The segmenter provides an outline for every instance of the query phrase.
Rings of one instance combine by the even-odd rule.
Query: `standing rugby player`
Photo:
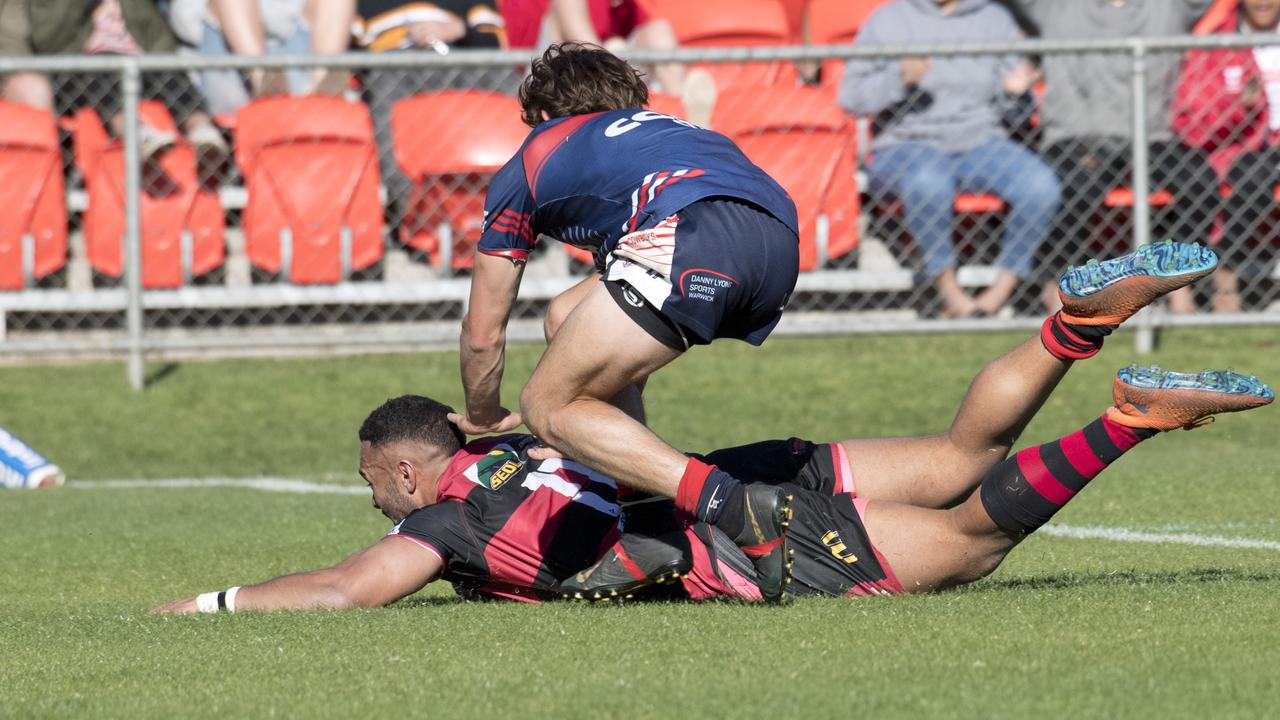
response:
[[[787,494],[769,486],[747,488],[727,473],[673,449],[643,424],[638,392],[648,376],[691,348],[719,338],[736,338],[759,346],[777,324],[798,275],[797,214],[789,195],[725,137],[669,116],[643,110],[649,95],[639,71],[598,46],[555,44],[534,62],[520,93],[524,119],[534,130],[514,157],[495,175],[486,200],[486,217],[461,336],[461,361],[467,411],[452,418],[467,434],[506,433],[524,422],[545,444],[632,489],[674,498],[682,511],[720,528],[753,558],[766,598],[780,598],[786,575],[785,529],[789,515]],[[507,326],[526,260],[541,236],[593,250],[598,273],[556,298],[548,312],[549,346],[521,396],[521,413],[508,412],[500,403]]]

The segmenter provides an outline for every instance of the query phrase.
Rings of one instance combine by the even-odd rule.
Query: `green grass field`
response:
[[[1267,541],[1270,547],[1251,548],[1034,536],[993,577],[958,592],[890,599],[802,601],[783,608],[678,603],[617,607],[459,603],[443,585],[382,610],[152,618],[145,611],[161,601],[333,563],[379,537],[387,523],[361,495],[276,493],[237,487],[76,488],[77,480],[275,477],[357,485],[355,429],[367,411],[388,396],[416,391],[458,403],[455,353],[307,360],[248,360],[152,365],[158,378],[144,394],[128,391],[119,364],[0,368],[0,422],[65,468],[70,486],[51,492],[0,491],[0,716],[209,717],[320,716],[707,718],[798,717],[1275,717],[1280,681],[1280,409],[1223,417],[1215,427],[1158,438],[1116,464],[1054,520],[1056,525]],[[680,447],[695,450],[790,434],[826,440],[857,436],[937,432],[946,426],[971,376],[1020,335],[779,339],[758,350],[729,342],[695,352],[657,375],[647,392],[653,427]],[[1151,362],[1183,371],[1224,365],[1280,383],[1280,333],[1273,329],[1171,332]],[[1131,336],[1121,334],[1097,358],[1077,366],[1023,439],[1040,443],[1081,427],[1109,403],[1111,374],[1134,359]],[[508,364],[509,399],[536,361],[538,348],[518,348]]]

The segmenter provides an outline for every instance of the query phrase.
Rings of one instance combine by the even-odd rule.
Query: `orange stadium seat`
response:
[[[715,109],[713,124],[716,130],[730,136],[750,159],[776,179],[789,193],[796,204],[799,216],[801,242],[800,265],[804,271],[815,269],[827,258],[836,258],[851,252],[858,243],[857,221],[859,210],[859,197],[855,184],[855,141],[852,121],[820,90],[809,87],[770,87],[754,89],[733,89],[722,94]],[[824,248],[818,228],[824,223],[827,227]]]
[[[223,264],[225,219],[218,196],[201,187],[197,177],[195,149],[181,138],[176,146],[162,153],[157,161],[143,168],[140,202],[142,281],[146,288],[174,288]],[[76,163],[82,173],[88,195],[88,205],[82,220],[88,260],[95,271],[114,278],[123,275],[125,218],[123,141],[109,137],[95,110],[87,108],[75,113],[73,133]],[[176,133],[177,127],[167,109],[158,101],[143,101],[138,110],[147,123],[160,130]]]
[[[647,108],[656,112],[687,120],[684,105],[682,99],[676,96],[669,94],[657,92],[650,92],[649,101]]]
[[[810,43],[816,45],[846,45],[852,43],[861,27],[874,10],[889,0],[811,0],[808,11],[807,24]],[[836,90],[843,74],[844,61],[830,58],[822,63],[822,86],[833,94]]]
[[[885,4],[889,0],[810,0],[807,17],[809,38],[810,43],[816,45],[842,45],[851,43],[866,20],[878,6]]]
[[[781,0],[649,0],[649,8],[654,15],[667,19],[672,25],[682,47],[756,46],[785,45],[792,41],[786,10]],[[726,62],[698,64],[710,73],[721,90],[733,86],[746,87],[797,82],[798,74],[793,63],[777,62]]]
[[[246,253],[252,264],[266,271],[280,274],[289,282],[304,284],[334,284],[347,278],[351,271],[368,268],[382,258],[384,219],[380,200],[377,154],[371,117],[365,105],[330,96],[260,98],[241,108],[236,119],[235,156],[244,174],[247,196],[243,217]]]
[[[400,231],[402,243],[430,254],[433,265],[457,268],[471,268],[482,227],[485,195],[490,178],[520,147],[530,130],[522,121],[519,103],[509,95],[477,90],[446,90],[413,96],[394,104],[391,123],[395,156],[403,173],[416,184]],[[452,236],[451,248],[440,247],[441,229]]]
[[[7,210],[0,217],[0,289],[17,290],[64,267],[67,257],[67,219],[60,149],[55,121],[51,113],[0,100],[0,205]]]

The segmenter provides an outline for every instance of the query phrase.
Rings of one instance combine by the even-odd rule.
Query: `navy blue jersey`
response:
[[[623,235],[650,228],[700,199],[725,196],[756,206],[798,233],[796,207],[785,190],[762,170],[750,162],[728,137],[659,113],[636,108],[553,119],[534,129],[514,157],[494,176],[486,199],[484,228],[478,251],[524,261],[540,234],[595,252],[598,263]]]

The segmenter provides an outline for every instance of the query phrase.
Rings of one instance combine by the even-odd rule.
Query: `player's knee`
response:
[[[550,407],[551,400],[542,390],[539,384],[532,379],[521,392],[520,403],[522,417],[526,425],[534,435],[545,440],[549,440],[552,432]]]

